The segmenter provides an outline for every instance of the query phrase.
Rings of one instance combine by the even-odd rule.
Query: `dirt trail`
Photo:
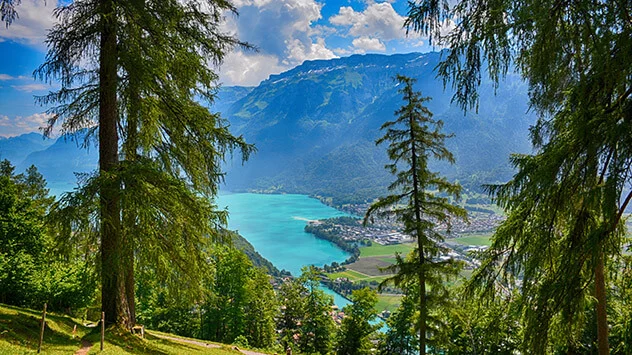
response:
[[[76,355],[84,355],[88,354],[89,351],[93,345],[92,343],[87,340],[83,339],[82,340],[81,345],[82,347],[73,354]]]
[[[204,347],[211,348],[220,348],[221,346],[216,344],[208,343],[202,341],[187,339],[180,338],[169,336],[153,333],[154,332],[144,331],[147,333],[159,338],[180,342],[192,344]],[[242,353],[248,355],[267,355],[269,354],[261,353],[247,350],[237,349]]]

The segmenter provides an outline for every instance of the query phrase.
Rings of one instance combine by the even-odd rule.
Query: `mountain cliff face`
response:
[[[374,141],[383,134],[378,130],[384,122],[394,118],[393,112],[403,104],[394,78],[398,73],[418,79],[415,89],[432,98],[428,106],[435,116],[445,122],[444,132],[455,134],[446,144],[456,156],[457,164],[452,167],[445,164],[435,164],[434,168],[476,190],[480,184],[507,180],[512,174],[508,161],[510,153],[529,151],[528,128],[536,119],[527,113],[528,105],[527,86],[516,76],[510,75],[498,89],[495,96],[492,84],[483,82],[480,92],[479,112],[464,112],[451,103],[452,92],[445,89],[434,70],[440,59],[440,53],[417,54],[419,53],[397,55],[356,55],[341,59],[311,61],[279,75],[274,75],[252,90],[237,90],[233,88],[223,95],[230,98],[233,104],[221,106],[221,111],[231,124],[232,132],[243,135],[248,141],[257,145],[258,153],[243,166],[236,162],[228,166],[227,186],[232,190],[255,189],[271,191],[305,193],[332,196],[339,202],[356,201],[374,197],[382,193],[391,179],[383,167],[386,162],[385,146],[376,147]]]

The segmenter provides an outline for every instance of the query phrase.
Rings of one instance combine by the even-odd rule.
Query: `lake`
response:
[[[307,221],[348,215],[305,195],[283,194],[220,193],[217,202],[218,207],[228,209],[229,215],[228,227],[232,230],[236,230],[251,243],[260,254],[271,262],[279,269],[284,269],[291,272],[295,276],[300,275],[302,266],[311,265],[321,266],[335,262],[341,263],[351,255],[327,241],[319,239],[304,231]]]

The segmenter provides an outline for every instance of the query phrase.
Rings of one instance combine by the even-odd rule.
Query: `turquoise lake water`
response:
[[[229,229],[236,230],[251,243],[260,254],[274,264],[277,268],[289,271],[296,276],[300,275],[300,271],[303,266],[312,264],[318,266],[346,260],[350,255],[328,241],[317,239],[311,234],[305,232],[304,228],[308,220],[312,220],[344,216],[348,215],[326,205],[315,199],[304,195],[284,194],[273,195],[269,194],[233,193],[221,193],[216,201],[219,208],[227,208],[229,213]]]

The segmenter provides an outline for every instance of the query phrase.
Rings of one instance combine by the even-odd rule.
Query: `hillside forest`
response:
[[[57,21],[47,34],[47,57],[33,75],[57,88],[35,99],[52,114],[44,133],[49,137],[55,129],[93,151],[93,170],[76,174],[77,188],[54,198],[38,165],[25,164],[64,149],[61,141],[41,143],[28,156],[9,143],[7,153],[22,161],[19,169],[9,159],[0,161],[0,303],[39,310],[45,302],[50,310],[95,322],[104,311],[108,331],[129,334],[137,323],[154,330],[275,353],[326,354],[632,354],[632,259],[626,212],[632,199],[632,19],[629,1],[410,1],[402,31],[421,35],[442,50],[438,53],[354,56],[326,61],[311,61],[264,81],[259,87],[218,89],[216,69],[232,49],[253,47],[221,29],[224,14],[238,11],[229,0],[79,0],[62,4],[55,12]],[[321,287],[326,276],[320,266],[304,266],[301,275],[290,275],[263,259],[243,237],[227,228],[228,212],[216,205],[221,183],[239,191],[310,194],[340,209],[349,204],[363,205],[364,226],[392,220],[412,242],[409,253],[397,253],[380,286],[356,288],[348,296],[350,304],[339,310]],[[465,192],[481,201],[483,211],[502,210],[503,217],[486,247],[471,253],[477,266],[464,274],[464,262],[449,255],[444,243],[454,227],[471,219],[460,200]],[[393,313],[377,315],[378,290],[396,290],[402,298]],[[0,0],[0,12],[7,27],[19,22],[20,1]],[[361,245],[341,244],[359,258]]]

